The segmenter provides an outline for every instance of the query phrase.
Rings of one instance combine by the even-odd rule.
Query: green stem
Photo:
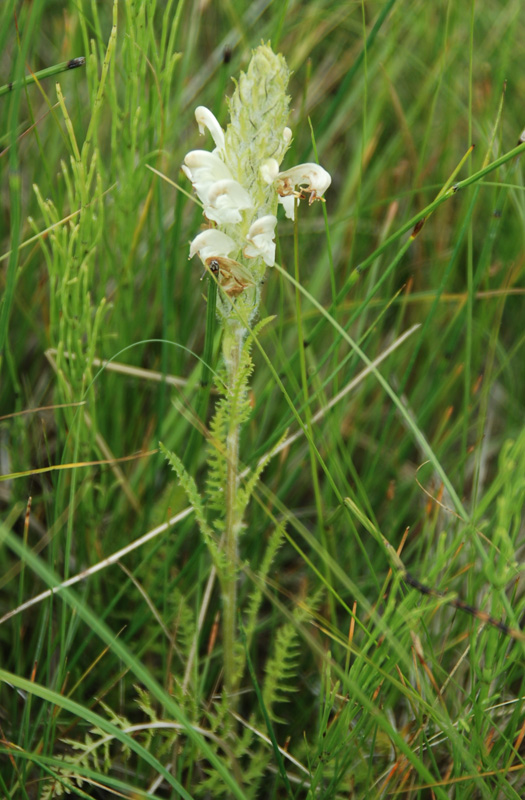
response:
[[[0,97],[17,88],[24,85],[26,86],[69,70],[84,66],[86,60],[84,55],[41,70],[26,76],[20,81],[15,81],[4,85],[0,87]]]
[[[226,566],[222,581],[223,607],[223,634],[225,687],[231,702],[236,686],[236,665],[235,654],[236,632],[236,612],[237,592],[236,577],[238,554],[238,537],[241,523],[238,510],[239,450],[240,426],[238,420],[237,385],[242,343],[241,329],[237,327],[225,333],[224,354],[228,372],[228,390],[231,404],[230,419],[226,444],[227,477],[225,490],[226,512],[225,537],[224,545],[226,560]]]

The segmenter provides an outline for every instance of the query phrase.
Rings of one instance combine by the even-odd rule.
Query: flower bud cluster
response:
[[[261,45],[254,52],[246,74],[242,72],[229,104],[230,122],[225,132],[210,110],[200,105],[194,114],[201,134],[207,129],[215,145],[214,150],[193,150],[186,155],[182,169],[191,182],[203,207],[204,215],[210,226],[195,237],[190,246],[190,258],[198,254],[202,262],[216,277],[222,290],[218,297],[218,311],[225,322],[233,317],[249,323],[257,309],[261,282],[266,268],[275,264],[275,234],[277,206],[281,203],[288,218],[294,219],[295,204],[309,192],[309,203],[321,198],[331,182],[331,176],[319,165],[308,162],[280,173],[280,165],[292,139],[292,131],[286,126],[289,99],[286,93],[289,71],[284,58],[273,53],[269,45]],[[235,297],[235,312],[231,307]]]

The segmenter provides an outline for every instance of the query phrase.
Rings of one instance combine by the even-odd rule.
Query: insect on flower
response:
[[[241,294],[247,287],[254,286],[254,282],[249,272],[240,264],[236,261],[227,257],[211,256],[205,260],[206,266],[218,282],[220,287],[230,298],[234,298]]]

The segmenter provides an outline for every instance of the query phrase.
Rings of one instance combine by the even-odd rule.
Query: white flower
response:
[[[264,182],[268,184],[272,184],[278,176],[279,172],[279,165],[275,158],[270,158],[261,163],[260,170],[261,176]]]
[[[278,164],[275,159],[268,159],[260,167],[261,174],[266,184],[275,183],[277,191],[280,196],[279,201],[284,207],[286,216],[293,220],[295,208],[295,199],[301,199],[304,192],[310,193],[309,205],[315,200],[320,199],[331,183],[331,177],[329,173],[316,163],[309,163],[301,164],[282,172],[278,172]]]
[[[207,218],[220,224],[225,223],[239,223],[242,219],[240,211],[254,206],[248,193],[238,182],[233,179],[229,169],[216,152],[210,152],[203,150],[195,150],[189,152],[185,157],[185,163],[182,167],[183,171],[191,181],[194,188],[204,206],[204,212]]]
[[[207,107],[199,106],[195,110],[195,117],[198,124],[200,134],[204,134],[204,128],[208,129],[215,143],[217,149],[223,151],[225,144],[225,137],[224,132],[215,116],[213,114]]]
[[[292,221],[295,220],[295,211],[296,197],[299,203],[299,198],[295,195],[288,195],[290,196],[279,197],[279,202],[283,207],[285,212],[285,216]]]
[[[249,258],[262,257],[268,267],[274,266],[275,260],[275,227],[277,223],[277,218],[271,214],[258,218],[251,226],[246,237],[249,243],[244,249],[244,255]]]
[[[216,229],[207,229],[196,236],[190,246],[190,259],[197,253],[203,262],[212,257],[227,257],[232,252],[238,248],[238,246],[231,237],[223,232]]]
[[[225,163],[221,160],[217,154],[204,150],[195,150],[189,152],[185,157],[182,169],[192,183],[194,188],[203,204],[207,205],[209,192],[214,183],[223,180],[232,180],[231,174]]]
[[[278,193],[282,196],[286,196],[294,194],[296,185],[300,189],[299,193],[306,192],[310,193],[309,205],[315,200],[321,198],[324,193],[331,183],[331,175],[319,165],[315,163],[304,163],[296,166],[288,170],[279,173],[276,179],[276,185]]]
[[[242,221],[241,211],[253,207],[253,203],[247,191],[236,181],[231,178],[217,181],[209,188],[207,200],[205,203],[205,213],[208,218],[220,224],[231,223],[238,223]]]
[[[285,127],[283,131],[283,139],[286,145],[289,145],[292,139],[292,132],[290,128],[289,127]]]

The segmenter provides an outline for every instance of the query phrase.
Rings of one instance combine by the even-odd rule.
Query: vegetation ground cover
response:
[[[525,270],[523,168],[525,12],[519,0],[462,4],[408,0],[377,2],[200,3],[7,0],[0,9],[0,77],[1,263],[0,576],[0,795],[11,798],[92,797],[380,798],[521,798],[524,791],[523,507],[525,487],[523,276]],[[262,40],[284,55],[290,68],[292,144],[287,163],[320,161],[333,177],[325,202],[300,211],[296,225],[279,214],[276,267],[267,270],[259,319],[274,318],[257,332],[240,446],[241,489],[248,499],[235,569],[236,597],[235,651],[243,663],[238,685],[225,689],[221,584],[210,546],[187,499],[189,489],[203,493],[209,480],[217,391],[210,378],[221,374],[221,328],[207,311],[209,283],[187,251],[204,218],[181,167],[186,152],[203,147],[194,118],[195,106],[208,106],[225,127],[234,82]],[[188,479],[180,482],[164,453],[176,454]],[[455,599],[482,612],[475,616],[448,602]],[[273,449],[258,481],[248,478]]]

